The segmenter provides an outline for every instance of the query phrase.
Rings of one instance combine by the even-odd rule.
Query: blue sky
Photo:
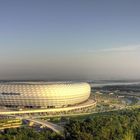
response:
[[[62,79],[66,80],[73,79],[140,79],[140,67],[139,65],[140,55],[140,0],[90,0],[87,1],[83,0],[23,0],[1,0],[0,3],[0,79]]]

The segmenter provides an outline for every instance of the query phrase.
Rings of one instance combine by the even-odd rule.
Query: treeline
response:
[[[37,130],[39,131],[37,131],[32,128],[22,127],[23,128],[6,129],[2,132],[0,134],[0,140],[61,140],[63,139],[62,136],[57,135],[56,133],[51,131],[47,129],[41,129],[41,131]]]
[[[88,118],[83,121],[74,120],[70,120],[70,123],[66,125],[66,136],[67,140],[140,140],[140,111],[138,108],[137,110],[125,111],[110,113],[108,113],[97,115],[93,117]]]
[[[64,137],[60,136],[53,132],[47,129],[44,129],[40,131],[35,131],[34,129],[28,128],[22,128],[12,129],[6,130],[0,134],[0,140],[140,140],[140,112],[139,108],[134,110],[129,110],[116,112],[99,114],[95,115],[91,115],[90,117],[81,120],[75,119],[70,120],[68,124],[65,127]]]
[[[130,92],[130,91],[135,92],[140,92],[140,85],[111,85],[107,86],[99,87],[94,87],[93,90],[103,90],[112,91],[116,90]]]

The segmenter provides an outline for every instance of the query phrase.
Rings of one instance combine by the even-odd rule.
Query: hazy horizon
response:
[[[92,0],[87,1],[81,0],[72,0],[68,1],[62,0],[52,0],[54,1],[39,0],[22,1],[16,0],[2,0],[0,3],[0,80],[75,80],[115,80],[140,79],[140,66],[139,62],[140,58],[140,1],[134,0],[135,1],[127,0],[119,0],[115,1],[109,0],[104,1]]]

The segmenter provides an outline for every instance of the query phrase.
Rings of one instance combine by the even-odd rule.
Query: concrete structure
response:
[[[0,106],[16,107],[23,108],[27,107],[34,108],[60,108],[67,107],[79,104],[89,99],[91,88],[90,90],[90,85],[87,83],[76,83],[72,82],[60,83],[52,83],[28,82],[10,82],[8,83],[4,83],[0,84]]]

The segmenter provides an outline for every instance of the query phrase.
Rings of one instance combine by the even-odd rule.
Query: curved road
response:
[[[18,116],[15,117],[18,119],[27,120],[31,122],[35,122],[34,123],[42,125],[42,126],[50,128],[52,130],[58,134],[62,134],[64,130],[64,128],[58,125],[51,123],[47,121],[44,121],[36,119],[29,118],[25,118]]]

